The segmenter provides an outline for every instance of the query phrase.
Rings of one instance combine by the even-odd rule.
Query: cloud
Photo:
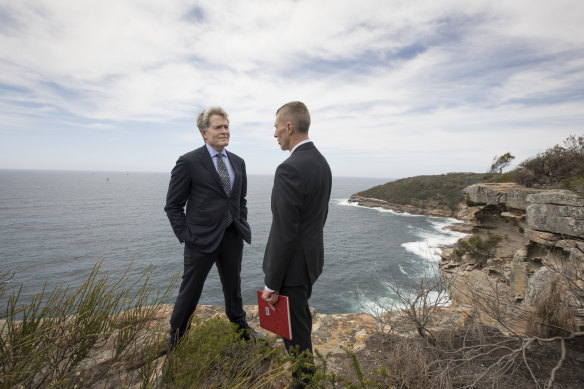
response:
[[[78,134],[126,130],[128,142],[148,129],[175,140],[176,150],[199,138],[193,124],[197,112],[207,105],[222,105],[231,114],[233,147],[239,146],[254,171],[265,173],[277,163],[276,150],[261,158],[255,151],[274,147],[272,136],[275,109],[289,100],[302,100],[310,107],[313,119],[311,135],[343,171],[389,177],[460,170],[484,169],[496,154],[510,151],[518,156],[549,148],[571,134],[582,132],[584,76],[584,27],[577,17],[584,12],[584,6],[575,1],[538,2],[446,1],[250,1],[110,1],[23,0],[0,5],[0,115],[3,133],[13,135],[5,148],[25,148],[21,133],[61,127],[76,128]],[[10,159],[0,157],[0,167],[19,166],[18,156],[12,153]],[[378,161],[373,171],[361,167],[368,152]],[[71,164],[76,155],[63,153],[63,165]],[[169,162],[160,160],[161,170]]]

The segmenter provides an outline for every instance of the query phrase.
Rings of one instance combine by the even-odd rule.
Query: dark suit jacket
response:
[[[217,249],[222,239],[224,232],[223,219],[228,206],[233,217],[235,227],[239,234],[249,244],[251,240],[251,233],[247,218],[246,194],[247,190],[247,180],[244,160],[231,152],[227,152],[228,157],[235,175],[232,189],[229,196],[223,190],[220,179],[207,148],[203,146],[184,155],[179,158],[171,174],[165,209],[171,225],[175,234],[181,243],[186,242],[188,247],[193,247],[204,253],[210,253]]]
[[[311,141],[298,147],[276,170],[271,201],[273,219],[265,253],[263,265],[265,285],[272,289],[279,291],[282,286],[312,285],[322,272],[324,261],[323,229],[328,213],[328,204],[330,197],[332,178],[330,167],[325,159]]]

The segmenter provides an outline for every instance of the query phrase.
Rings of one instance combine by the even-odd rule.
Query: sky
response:
[[[213,0],[197,1],[177,0],[0,0],[0,169],[51,169],[62,170],[170,172],[179,156],[204,144],[195,124],[199,111],[216,104],[228,111],[231,130],[230,150],[245,159],[248,174],[271,174],[290,153],[281,150],[273,137],[275,110],[289,101],[302,100],[309,108],[312,119],[309,135],[329,162],[334,176],[394,178],[454,172],[486,172],[496,156],[509,152],[516,157],[511,168],[573,135],[584,135],[584,2],[579,0],[427,0],[359,0],[251,0],[247,1]]]

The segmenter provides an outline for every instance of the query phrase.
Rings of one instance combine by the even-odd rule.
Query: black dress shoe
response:
[[[248,328],[243,328],[241,329],[240,338],[244,340],[249,341],[253,339],[260,340],[266,340],[266,337],[262,334],[259,333],[252,328],[250,327],[246,327]]]

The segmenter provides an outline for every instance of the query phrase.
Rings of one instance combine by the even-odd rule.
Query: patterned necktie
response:
[[[223,163],[222,153],[217,153],[217,168],[221,181],[224,190],[227,195],[229,195],[231,191],[230,179],[227,168],[224,162]],[[228,207],[227,210],[224,221],[224,225],[227,227],[232,223],[233,219]]]

